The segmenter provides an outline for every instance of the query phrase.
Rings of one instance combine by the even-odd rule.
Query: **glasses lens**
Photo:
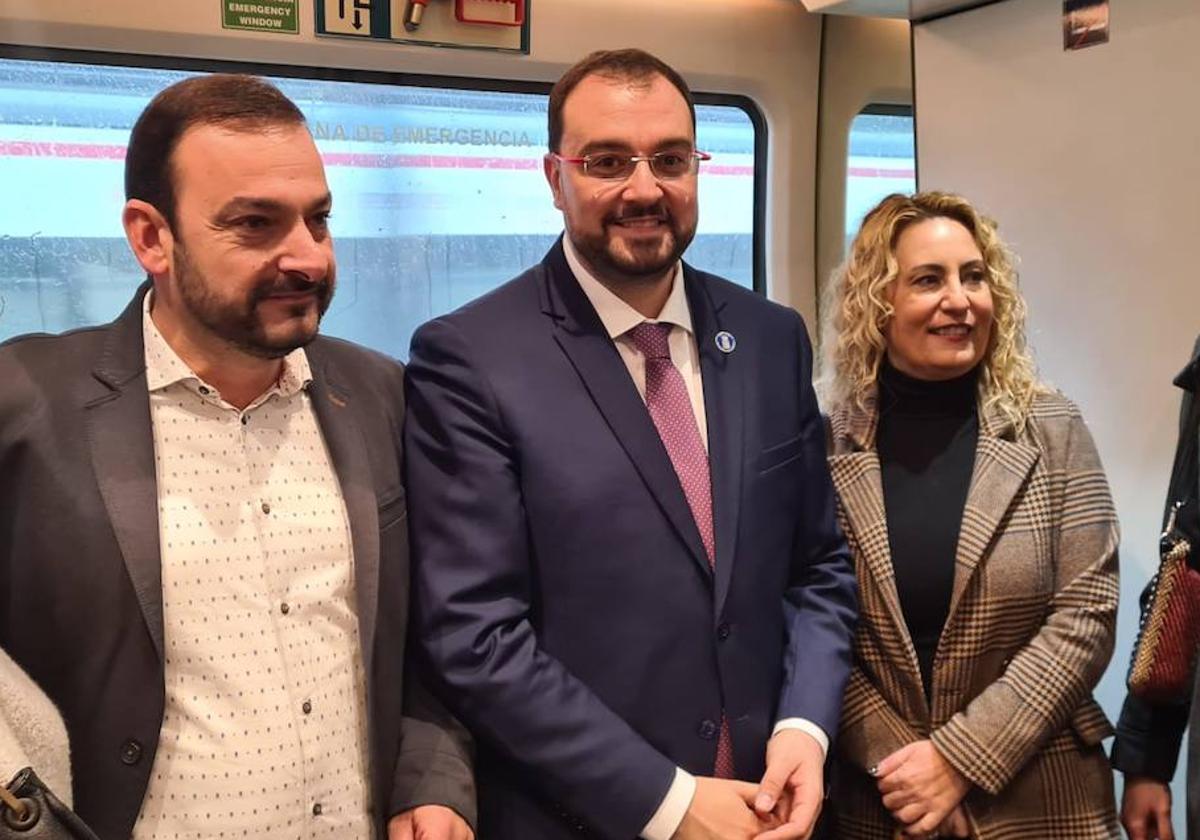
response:
[[[585,173],[598,178],[619,178],[628,175],[632,167],[630,156],[614,153],[602,153],[586,157]]]
[[[690,153],[674,151],[656,153],[652,158],[651,163],[654,173],[661,178],[679,178],[692,172],[695,160],[694,156]]]

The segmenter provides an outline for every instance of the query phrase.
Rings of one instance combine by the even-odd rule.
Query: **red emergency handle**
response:
[[[455,15],[457,20],[463,23],[508,26],[522,26],[525,18],[525,0],[455,0]]]

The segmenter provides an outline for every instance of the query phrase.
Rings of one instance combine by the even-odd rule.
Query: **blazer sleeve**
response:
[[[1057,458],[1043,446],[1050,471],[1063,473],[1062,501],[1056,507],[1054,589],[1041,630],[1011,659],[1001,676],[931,736],[945,758],[973,783],[992,795],[1001,791],[1044,742],[1065,727],[1073,714],[1089,697],[1112,655],[1118,597],[1118,525],[1109,489],[1093,440],[1076,408],[1071,405],[1064,456]]]
[[[803,468],[794,557],[784,600],[786,643],[784,671],[777,719],[804,718],[820,726],[831,740],[838,730],[845,688],[852,662],[851,648],[858,610],[856,577],[846,540],[837,522],[836,498],[827,460],[825,423],[820,413],[811,380],[813,352],[801,317],[795,314],[797,352],[800,359],[800,381],[796,383],[802,402]]]
[[[423,326],[414,337],[407,379],[406,463],[419,637],[440,681],[446,701],[479,738],[527,772],[558,807],[588,822],[598,837],[626,840],[639,834],[663,800],[674,778],[675,765],[649,744],[561,663],[542,648],[531,621],[533,575],[517,450],[492,391],[463,334],[450,322],[442,319]]]
[[[477,825],[472,742],[468,733],[428,688],[429,679],[414,656],[409,656],[407,660],[400,754],[393,777],[393,787],[389,815],[395,815],[424,805],[440,805],[454,809],[472,828]]]

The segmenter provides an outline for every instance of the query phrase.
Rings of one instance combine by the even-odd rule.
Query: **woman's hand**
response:
[[[971,783],[944,759],[931,741],[922,740],[907,745],[888,756],[874,769],[883,804],[908,834],[923,836],[934,832],[952,813],[970,789]]]
[[[945,838],[970,838],[970,824],[963,805],[959,803],[937,829],[938,836]]]

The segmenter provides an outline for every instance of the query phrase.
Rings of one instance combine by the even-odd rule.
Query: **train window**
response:
[[[893,193],[912,193],[916,188],[914,122],[912,108],[902,106],[870,105],[857,115],[851,125],[847,177],[845,231],[847,245],[856,233],[865,214],[886,195]]]
[[[339,288],[323,329],[404,359],[414,327],[483,293],[537,262],[562,229],[540,170],[546,138],[547,85],[510,86],[507,90],[474,89],[396,83],[396,77],[356,72],[354,82],[319,78],[272,77],[305,113],[322,155],[336,203],[332,223],[339,266]],[[107,321],[117,314],[142,276],[126,245],[118,218],[123,199],[123,151],[133,122],[153,93],[193,71],[0,57],[0,179],[6,195],[0,235],[0,339],[28,331],[55,331]],[[691,263],[751,287],[755,286],[756,154],[763,142],[758,118],[737,104],[698,105],[698,145],[714,154],[701,173],[702,210],[698,234],[687,256]]]

